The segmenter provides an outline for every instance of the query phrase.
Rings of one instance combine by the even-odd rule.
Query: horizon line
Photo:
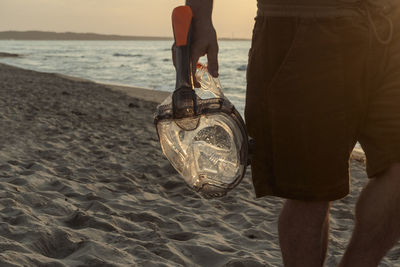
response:
[[[32,30],[19,31],[15,30],[8,30],[4,31],[0,31],[0,40],[173,40],[173,36],[161,36],[131,35],[109,34],[89,32],[78,32],[66,31],[60,32],[54,31]],[[218,40],[251,40],[251,38],[219,37],[218,36]],[[32,36],[36,34],[39,36]],[[53,38],[46,39],[50,37]],[[74,37],[78,39],[74,39]]]

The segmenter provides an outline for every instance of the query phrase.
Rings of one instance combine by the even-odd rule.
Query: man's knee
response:
[[[363,189],[356,206],[356,223],[358,228],[367,227],[378,227],[382,221],[394,221],[390,218],[396,217],[395,223],[398,228],[398,218],[400,218],[400,196],[399,192],[400,188],[400,163],[395,163],[375,178],[370,180],[366,187]]]
[[[294,218],[298,220],[304,221],[305,220],[312,224],[316,226],[321,225],[327,220],[330,206],[330,201],[307,201],[291,200],[287,200],[285,203],[280,217],[280,221],[289,219]]]
[[[296,210],[303,213],[303,212],[310,213],[326,213],[329,209],[330,205],[330,201],[310,201],[290,200],[286,200],[285,206],[294,210]]]

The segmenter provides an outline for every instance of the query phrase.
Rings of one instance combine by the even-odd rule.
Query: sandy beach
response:
[[[240,185],[223,198],[210,200],[204,199],[187,188],[183,181],[162,154],[153,122],[153,114],[157,104],[166,97],[166,93],[129,87],[106,85],[62,75],[36,72],[0,64],[0,266],[150,266],[233,266],[237,267],[282,266],[277,234],[276,223],[282,200],[277,198],[255,199],[249,170]],[[367,181],[362,155],[351,160],[351,195],[333,203],[331,215],[331,237],[326,267],[337,266],[349,239],[353,226],[355,201],[362,187]],[[396,244],[379,266],[400,266],[400,244]]]

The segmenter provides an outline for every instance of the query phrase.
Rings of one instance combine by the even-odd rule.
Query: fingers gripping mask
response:
[[[176,60],[177,82],[175,91],[158,106],[155,122],[162,150],[169,161],[184,179],[188,186],[208,198],[223,196],[240,182],[246,170],[248,145],[245,127],[243,120],[235,108],[222,92],[219,79],[211,76],[208,72],[206,66],[197,64],[196,77],[202,87],[193,89],[189,56],[189,41],[180,46],[178,44],[176,28],[181,26],[174,23],[174,16],[183,16],[180,12],[190,10],[188,6],[175,8],[173,15],[173,20],[176,49]],[[189,30],[187,39],[190,39],[190,27],[185,27]]]

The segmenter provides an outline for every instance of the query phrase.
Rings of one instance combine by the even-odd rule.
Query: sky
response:
[[[171,20],[171,12],[174,7],[184,4],[184,0],[0,0],[0,31],[16,30],[21,31],[34,30],[64,32],[68,31],[75,32],[90,32],[104,34],[132,35],[141,36],[159,36],[172,37]],[[256,12],[256,0],[214,0],[213,22],[219,37],[250,38]]]

